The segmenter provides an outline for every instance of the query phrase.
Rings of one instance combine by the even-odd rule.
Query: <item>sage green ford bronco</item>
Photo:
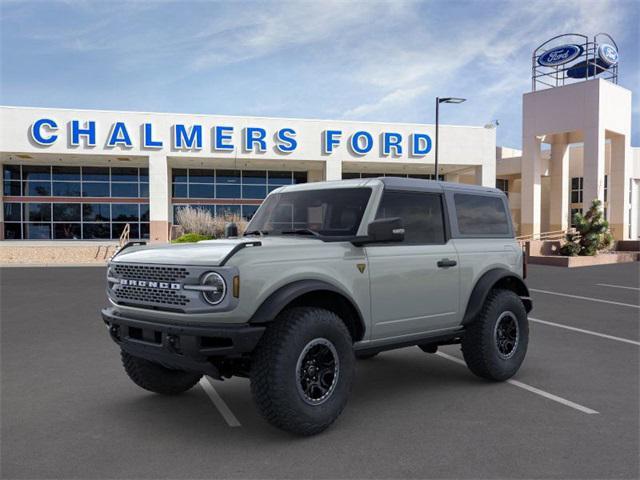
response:
[[[111,337],[119,345],[126,374],[140,387],[161,394],[178,394],[192,388],[205,375],[220,380],[234,376],[248,377],[257,407],[270,423],[285,430],[306,435],[318,433],[332,424],[344,409],[353,382],[356,359],[368,359],[385,350],[414,346],[433,354],[440,345],[461,344],[464,359],[473,374],[498,382],[514,376],[525,358],[528,341],[528,313],[533,306],[523,279],[523,253],[515,240],[505,193],[491,188],[413,179],[387,177],[285,186],[272,192],[254,215],[242,237],[166,246],[133,245],[120,250],[109,264],[107,278],[110,306],[101,312]]]

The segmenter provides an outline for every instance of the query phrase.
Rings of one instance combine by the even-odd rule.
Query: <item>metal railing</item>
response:
[[[129,242],[130,236],[130,225],[131,224],[127,223],[124,228],[119,238],[119,248],[121,248],[126,244]]]
[[[562,240],[566,237],[567,233],[574,233],[575,229],[571,228],[569,229],[559,230],[535,233],[516,237],[516,240],[522,243],[530,241],[543,241]]]

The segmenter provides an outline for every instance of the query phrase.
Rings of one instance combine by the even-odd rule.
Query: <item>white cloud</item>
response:
[[[375,100],[348,108],[344,116],[351,119],[364,119],[373,115],[387,116],[403,109],[409,103],[422,95],[435,97],[435,92],[451,94],[452,86],[462,87],[477,98],[491,99],[491,114],[495,114],[499,105],[521,94],[529,83],[530,56],[533,48],[546,39],[561,33],[576,31],[591,35],[603,30],[617,31],[624,17],[624,11],[613,1],[600,1],[569,0],[562,2],[545,1],[523,2],[512,2],[496,16],[479,20],[469,18],[450,21],[452,34],[434,40],[416,25],[412,35],[415,41],[408,44],[403,37],[397,42],[386,43],[382,50],[383,58],[390,59],[382,62],[377,54],[355,72],[356,80],[364,86],[380,90]],[[427,17],[424,21],[429,28],[434,25],[433,19]]]

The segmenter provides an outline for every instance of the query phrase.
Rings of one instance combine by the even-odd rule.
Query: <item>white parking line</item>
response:
[[[578,328],[556,323],[529,317],[529,321],[565,329],[578,332],[596,336],[608,339],[640,346],[640,342],[628,339],[623,338],[600,333],[588,330]]]
[[[205,391],[227,423],[231,427],[240,427],[241,424],[215,389],[209,377],[203,376],[199,382],[204,391]]]
[[[614,288],[627,289],[631,290],[640,291],[640,288],[636,287],[625,286],[619,285],[609,284],[601,283],[597,283],[596,286],[602,286]]]
[[[549,291],[537,289],[530,288],[529,290],[533,292],[566,297],[590,301],[603,303],[640,309],[640,305],[630,304],[601,299],[581,296],[568,294]]]
[[[579,404],[575,403],[563,398],[521,382],[510,379],[505,382],[522,389],[523,389],[569,407],[587,414],[599,414],[599,412]],[[456,357],[441,352],[437,352],[436,355],[456,363],[466,366],[466,363],[462,360]]]

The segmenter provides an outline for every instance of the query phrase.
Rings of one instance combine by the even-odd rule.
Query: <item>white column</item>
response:
[[[342,161],[337,158],[327,158],[325,162],[325,181],[336,180],[342,180]]]
[[[524,136],[523,143],[523,151],[521,171],[522,185],[520,235],[527,235],[540,233],[541,208],[541,175],[542,171],[541,148],[541,141],[536,135]]]
[[[475,184],[487,187],[495,188],[496,184],[496,175],[495,160],[494,160],[481,165],[474,167],[475,177]]]
[[[150,213],[150,240],[152,243],[159,242],[166,242],[169,240],[170,216],[169,214],[171,205],[170,186],[170,171],[166,155],[161,153],[149,155],[149,191]]]
[[[457,173],[448,173],[446,174],[445,175],[445,181],[455,183],[460,183],[459,174]]]
[[[602,203],[604,200],[604,185],[605,163],[605,130],[597,126],[584,131],[583,175],[583,211],[586,212],[590,207],[593,200],[598,198]]]
[[[629,213],[630,205],[629,201],[630,189],[630,184],[629,180],[631,176],[632,156],[629,139],[628,135],[616,135],[612,138],[611,147],[610,172],[609,171],[608,186],[609,220],[611,232],[616,240],[621,240],[629,238]]]
[[[569,185],[569,151],[566,134],[555,135],[554,142],[551,147],[550,174],[550,196],[549,229],[552,231],[563,230],[567,229],[568,225]]]

